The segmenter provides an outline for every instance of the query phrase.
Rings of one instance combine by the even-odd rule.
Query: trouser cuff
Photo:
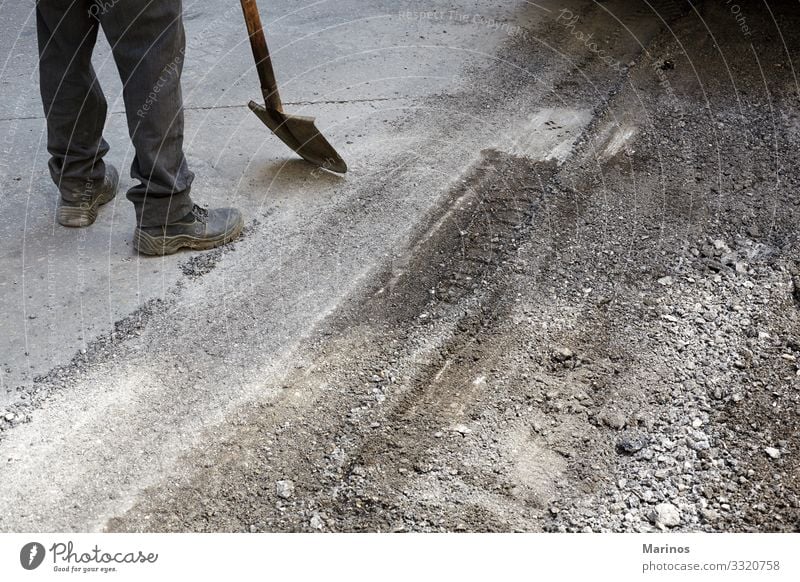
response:
[[[80,178],[66,178],[59,175],[51,170],[53,180],[56,184],[62,199],[68,202],[80,202],[84,194],[93,190],[101,186],[104,182],[106,171],[103,161],[98,161],[94,166],[89,177],[84,179]]]
[[[188,189],[182,192],[166,197],[145,197],[143,202],[134,201],[134,205],[136,214],[137,226],[144,227],[163,226],[170,223],[175,222],[184,217],[192,210],[194,204],[190,196],[190,192]]]

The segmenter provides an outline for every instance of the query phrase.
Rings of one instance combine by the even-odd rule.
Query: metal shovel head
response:
[[[317,129],[314,122],[314,118],[310,117],[289,115],[270,108],[265,107],[251,100],[248,106],[270,130],[299,155],[308,162],[325,169],[339,173],[346,173],[347,165],[333,147]]]

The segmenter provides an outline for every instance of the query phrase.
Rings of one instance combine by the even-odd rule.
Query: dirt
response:
[[[109,530],[288,531],[800,531],[798,335],[797,273],[798,87],[789,56],[798,43],[799,13],[788,3],[772,5],[777,28],[767,13],[749,11],[746,18],[758,35],[746,38],[725,6],[708,3],[681,16],[672,13],[671,27],[653,38],[608,94],[567,159],[558,165],[487,149],[472,170],[454,183],[445,203],[420,229],[412,245],[390,262],[372,286],[330,317],[293,372],[282,380],[282,397],[241,413],[221,442],[187,459],[202,470],[187,470],[178,482],[153,490],[127,514],[110,522]],[[581,62],[581,73],[561,85],[554,101],[562,102],[591,75],[603,75],[600,62],[590,56]],[[666,503],[678,510],[678,524],[662,521],[656,509]],[[294,490],[278,495],[277,483],[289,480]]]
[[[544,109],[583,106],[591,86],[591,120],[583,126],[566,158],[541,160],[499,147],[485,150],[467,172],[453,180],[441,204],[416,227],[414,236],[313,332],[278,383],[264,382],[264,398],[238,409],[223,426],[209,429],[164,482],[139,495],[129,510],[107,522],[109,531],[799,531],[800,304],[797,225],[800,91],[790,59],[800,41],[800,14],[790,2],[771,3],[772,12],[747,10],[748,37],[725,4],[686,5],[662,1],[658,20],[645,8],[617,14],[638,36],[600,22],[617,4],[595,5],[580,15],[576,30],[608,30],[609,54],[624,55],[617,70],[557,21],[533,40],[521,34],[510,40],[496,79],[485,79],[514,102],[541,80],[529,74],[525,63],[548,60],[541,43],[558,47],[575,66],[538,106]],[[166,308],[156,304],[118,326],[118,344],[133,336]],[[478,115],[484,102],[476,95],[443,97],[434,103]],[[210,255],[182,266],[189,280],[210,273],[222,255]],[[85,366],[115,347],[102,341],[84,356]],[[58,369],[38,384],[51,387],[60,378]],[[677,521],[662,519],[665,503],[675,510]]]

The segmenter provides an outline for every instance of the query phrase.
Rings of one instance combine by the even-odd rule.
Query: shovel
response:
[[[287,145],[309,163],[334,172],[343,173],[347,172],[347,165],[333,147],[317,129],[313,117],[297,116],[284,113],[264,33],[256,0],[240,0],[261,85],[265,107],[253,101],[249,101],[249,107],[264,124]]]

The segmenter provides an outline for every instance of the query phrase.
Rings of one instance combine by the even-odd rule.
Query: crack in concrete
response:
[[[284,105],[289,106],[352,104],[379,102],[399,101],[406,100],[415,100],[421,98],[413,96],[403,96],[401,97],[384,97],[343,100],[329,100],[284,102]],[[247,105],[237,105],[195,106],[184,107],[184,111],[197,111],[212,110],[235,109],[247,109]],[[26,121],[29,120],[45,120],[45,115],[37,115],[33,116],[7,117],[0,117],[0,122]],[[107,115],[125,115],[125,110],[110,111]]]

